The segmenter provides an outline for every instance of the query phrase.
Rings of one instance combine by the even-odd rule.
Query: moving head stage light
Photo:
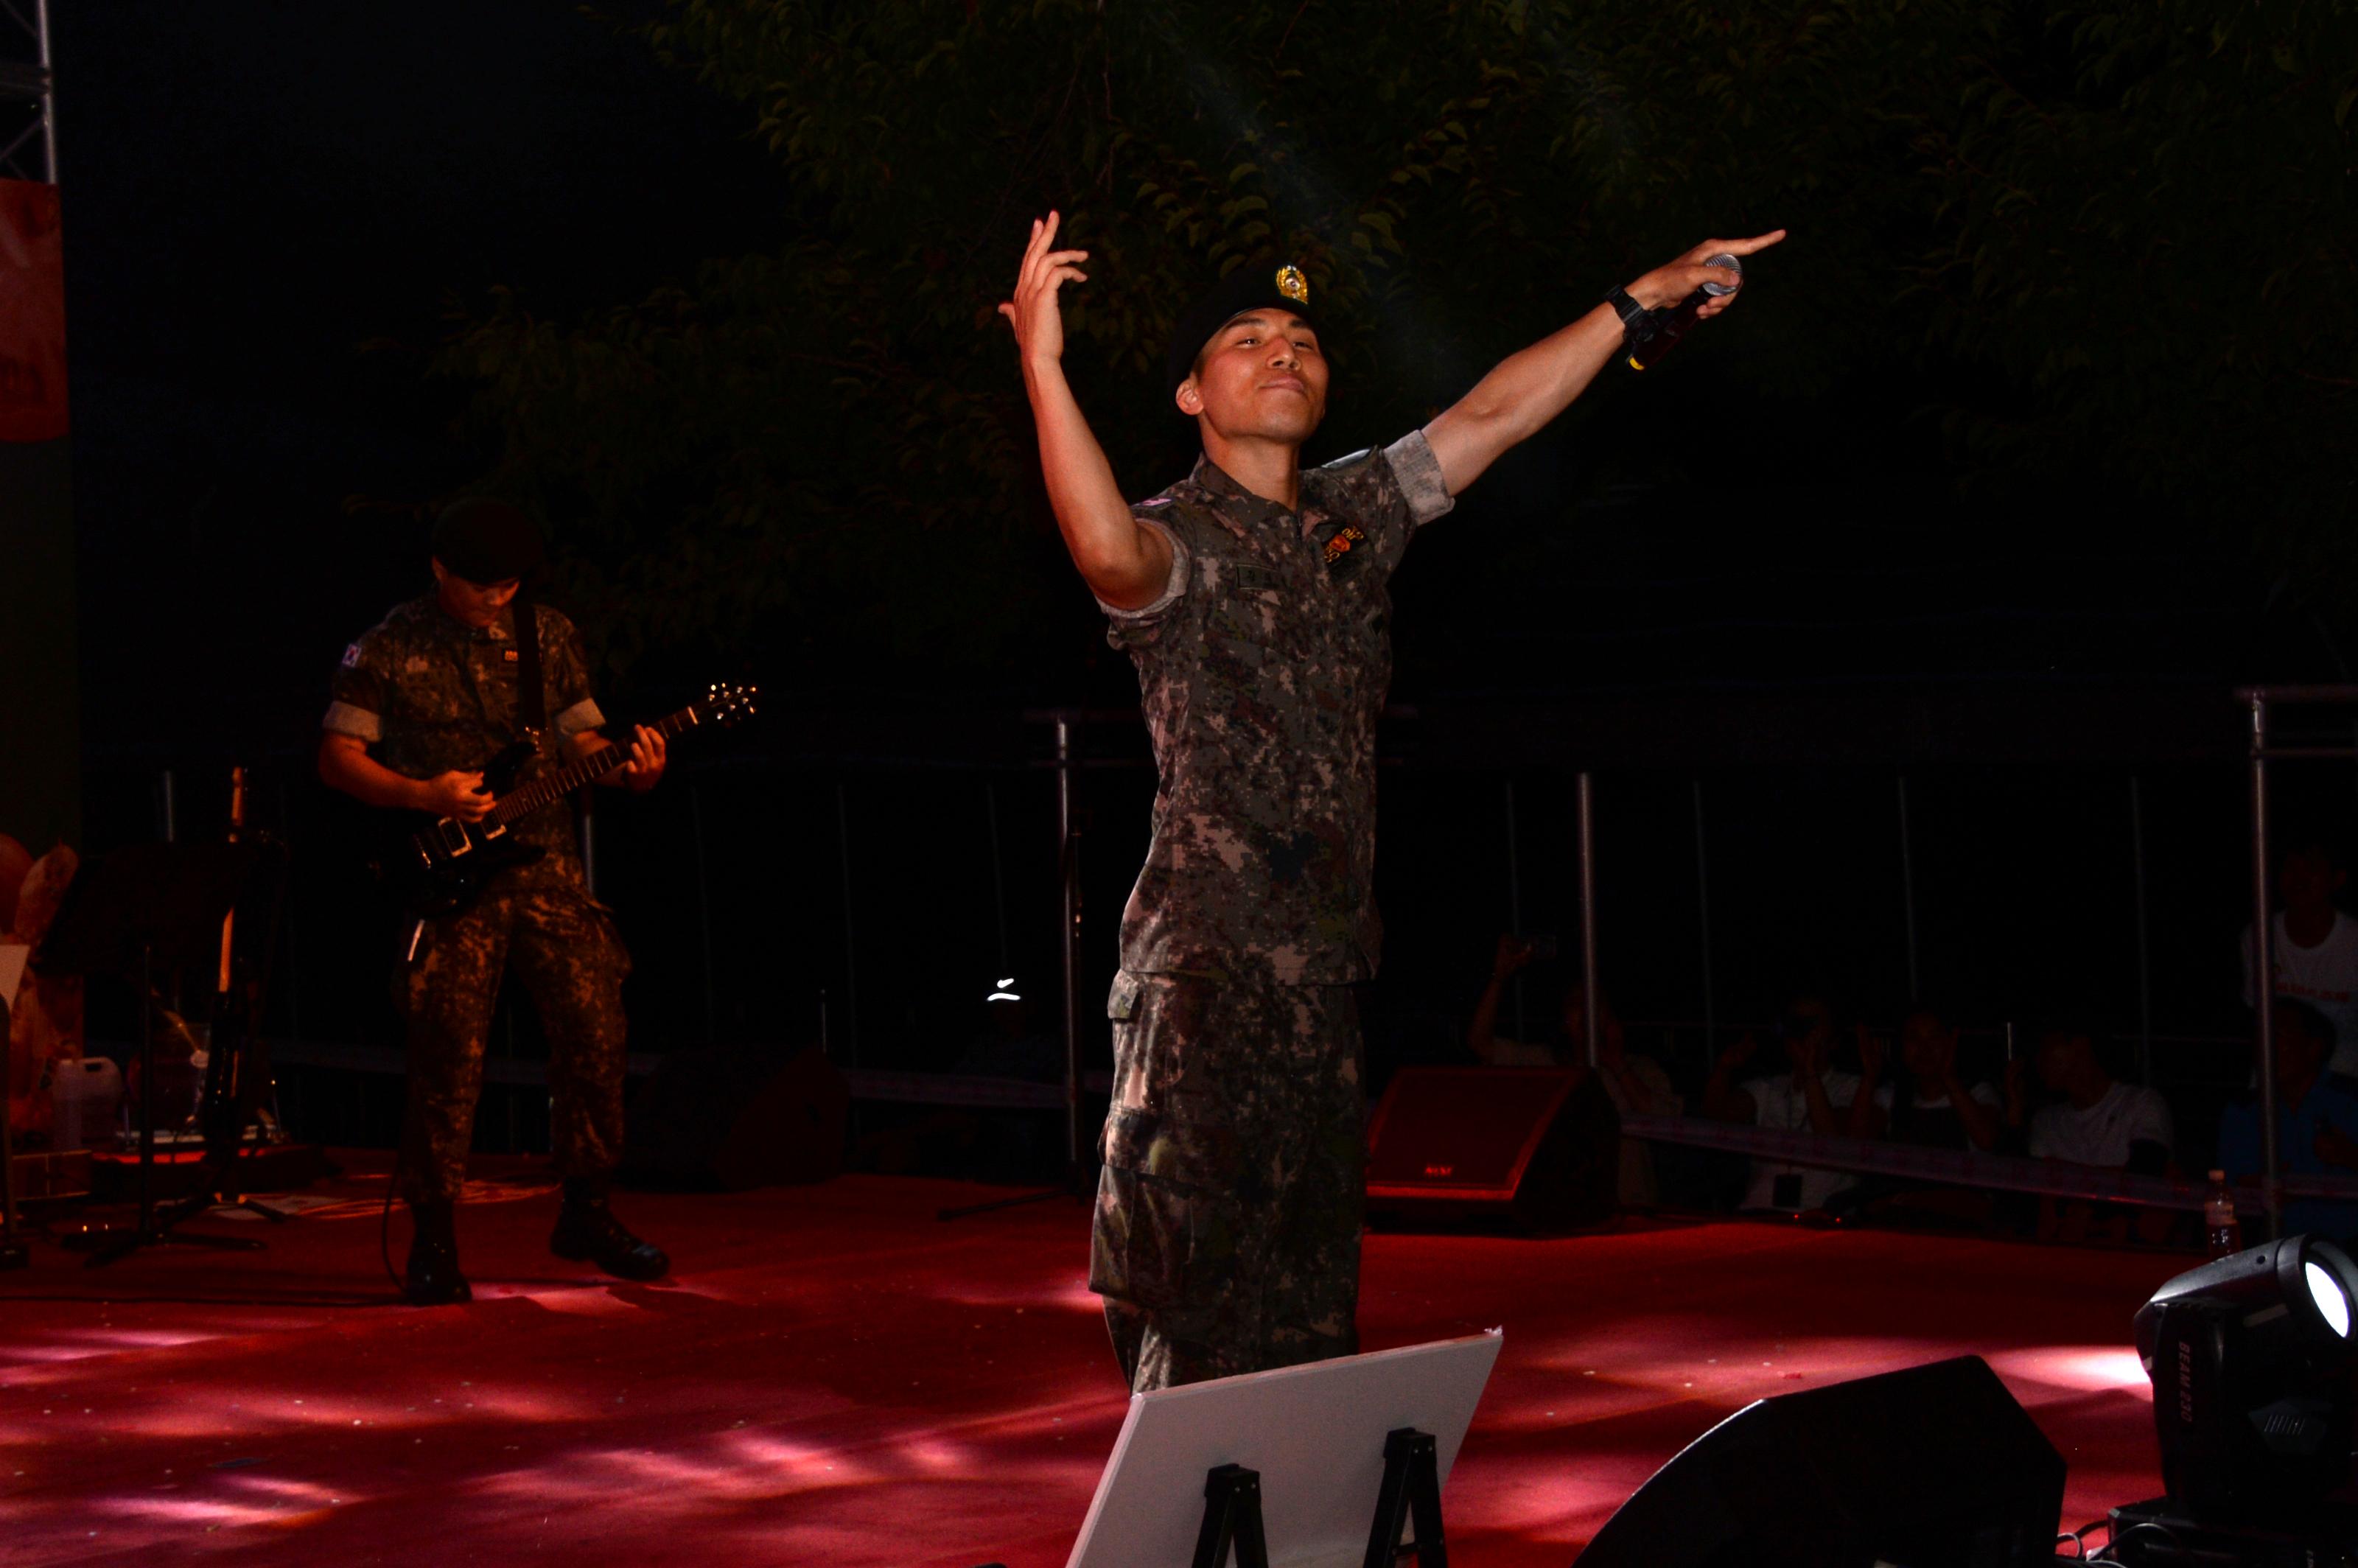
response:
[[[2170,1281],[2136,1314],[2136,1348],[2152,1382],[2157,1433],[2169,1500],[2194,1519],[2212,1523],[2277,1522],[2314,1516],[2350,1473],[2353,1433],[2353,1319],[2358,1298],[2358,1269],[2339,1247],[2304,1235],[2213,1260]]]

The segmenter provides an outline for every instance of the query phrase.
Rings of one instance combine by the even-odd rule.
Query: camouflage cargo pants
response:
[[[621,1155],[626,1026],[620,989],[630,962],[609,915],[579,887],[551,881],[512,885],[499,881],[465,912],[428,922],[416,956],[396,977],[396,995],[407,1020],[408,1095],[403,1144],[404,1192],[412,1201],[455,1198],[462,1184],[481,1080],[486,1039],[502,976],[512,968],[532,1000],[548,1042],[552,1147],[557,1169],[566,1176],[600,1177],[612,1171]]]
[[[1111,997],[1116,1072],[1095,1216],[1090,1285],[1102,1297],[1116,1351],[1135,1391],[1351,1354],[1354,1350],[1365,1151],[1357,1008],[1350,988],[1123,972]]]

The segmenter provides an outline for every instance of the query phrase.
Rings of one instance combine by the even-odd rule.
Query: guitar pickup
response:
[[[437,821],[433,828],[445,850],[453,857],[470,852],[475,847],[465,826],[455,819],[447,818]]]

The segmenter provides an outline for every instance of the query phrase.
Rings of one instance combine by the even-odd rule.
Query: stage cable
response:
[[[400,1141],[396,1141],[394,1161],[389,1172],[386,1189],[381,1214],[380,1233],[380,1257],[388,1278],[398,1292],[405,1288],[403,1278],[394,1266],[390,1253],[390,1217],[397,1194],[399,1179],[403,1168],[404,1148]]]

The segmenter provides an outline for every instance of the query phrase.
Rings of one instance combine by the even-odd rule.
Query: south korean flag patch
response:
[[[356,642],[349,644],[344,652],[341,661],[341,667],[348,669],[354,669],[359,667],[362,658],[361,644]]]

